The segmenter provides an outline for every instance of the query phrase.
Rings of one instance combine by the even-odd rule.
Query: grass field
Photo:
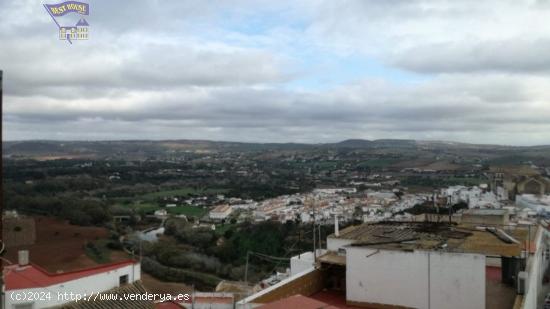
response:
[[[222,194],[227,192],[227,189],[215,188],[200,189],[188,188],[181,188],[183,189],[170,190],[166,190],[155,192],[148,193],[141,196],[141,198],[148,200],[160,198],[168,196],[188,196],[192,194],[198,195],[203,194]]]
[[[202,217],[208,212],[207,208],[191,206],[177,206],[179,207],[174,207],[166,208],[169,214],[182,214],[188,216]]]

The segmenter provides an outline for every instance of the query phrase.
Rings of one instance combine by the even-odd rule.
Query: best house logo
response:
[[[65,40],[72,45],[73,40],[88,40],[89,36],[89,24],[83,16],[89,16],[89,4],[75,1],[67,1],[57,4],[43,4],[46,10],[57,26],[59,31],[59,40]]]

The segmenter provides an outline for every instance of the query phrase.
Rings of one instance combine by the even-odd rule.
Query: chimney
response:
[[[339,230],[338,219],[337,215],[334,216],[335,220],[334,225],[334,231],[335,229],[334,233],[337,238],[339,235]]]
[[[19,266],[25,266],[29,264],[29,251],[27,250],[22,250],[18,251],[18,262]]]

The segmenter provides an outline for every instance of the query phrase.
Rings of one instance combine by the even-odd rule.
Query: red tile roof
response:
[[[36,265],[32,264],[26,266],[12,265],[4,267],[5,289],[8,290],[27,289],[31,288],[46,287],[102,273],[117,269],[134,264],[139,263],[133,260],[124,261],[103,265],[99,265],[95,267],[79,270],[55,274],[50,273]]]
[[[326,309],[337,309],[337,307],[332,306],[320,301],[309,298],[298,294],[270,303],[263,305],[258,308],[265,309],[286,309],[290,308],[311,309],[317,309],[321,308]]]
[[[346,301],[346,296],[344,292],[331,290],[324,290],[309,296],[313,299],[323,302],[333,307],[329,308],[350,309],[357,309],[374,308],[372,307],[360,307],[348,305]]]
[[[164,302],[155,304],[155,309],[180,309],[183,307],[178,304],[172,301],[166,301],[168,302]]]

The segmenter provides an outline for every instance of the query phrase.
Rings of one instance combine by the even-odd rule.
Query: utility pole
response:
[[[452,223],[452,205],[447,206],[449,207],[449,225],[453,224]]]
[[[194,309],[195,307],[195,287],[193,282],[192,287],[191,303],[191,308]]]
[[[319,250],[322,250],[322,241],[321,228],[321,224],[319,224],[318,227],[318,238],[319,236],[318,246]]]
[[[315,204],[314,200],[311,204],[312,208],[313,220],[313,228],[312,232],[313,240],[313,248],[314,260],[314,264],[316,264],[317,257],[316,250],[316,230],[315,226],[316,222],[315,205]]]
[[[244,281],[245,279],[245,283],[248,287],[248,280],[246,279],[248,279],[247,275],[248,277],[248,273],[249,257],[250,251],[247,251],[246,260],[245,272],[245,276]]]
[[[448,195],[447,200],[447,204],[449,208],[449,225],[453,224],[452,223],[452,212],[453,210],[452,199],[451,195]]]
[[[433,194],[433,205],[436,210],[437,216],[437,221],[439,224],[440,220],[439,206],[436,200],[437,190],[434,189]]]

